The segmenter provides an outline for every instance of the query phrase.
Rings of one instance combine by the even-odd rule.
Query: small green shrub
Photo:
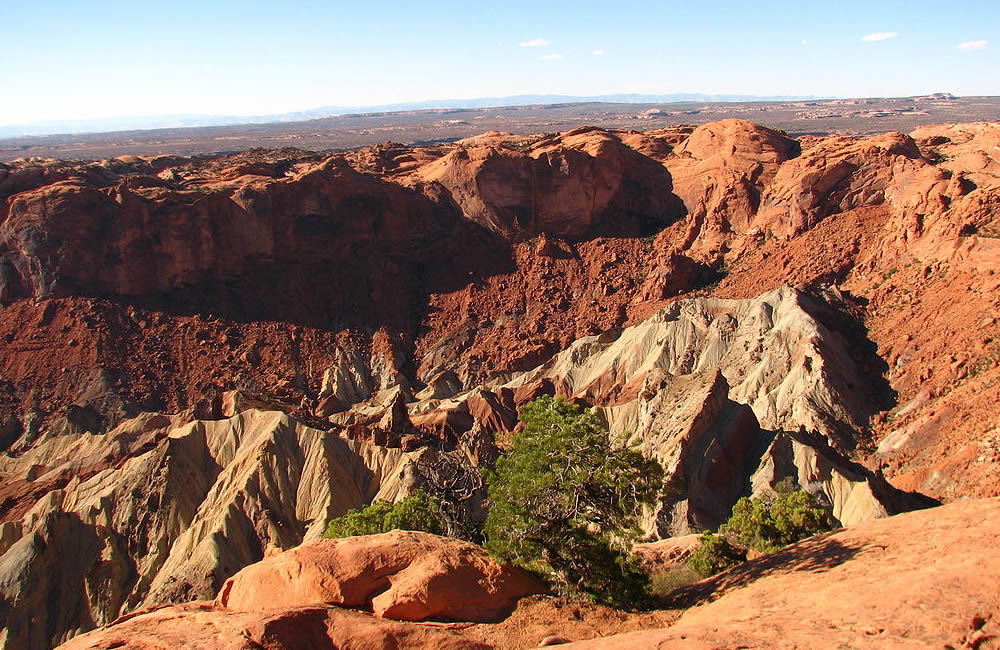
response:
[[[687,562],[687,566],[701,577],[707,577],[735,566],[746,560],[746,551],[733,546],[726,537],[710,533],[706,533],[699,538],[700,544]]]
[[[753,499],[743,497],[735,505],[730,519],[719,529],[719,533],[738,545],[764,553],[768,553],[815,534],[830,529],[829,519],[826,511],[811,494],[800,489]]]
[[[418,489],[410,496],[395,504],[383,501],[377,501],[364,508],[353,510],[330,521],[324,534],[323,538],[338,538],[382,533],[397,529],[429,532],[435,534],[442,534],[443,524],[439,501]]]
[[[748,549],[763,553],[774,552],[790,544],[823,531],[831,530],[831,521],[826,509],[809,493],[795,488],[794,483],[783,481],[775,487],[775,492],[756,498],[741,498],[735,505],[730,519],[720,527],[717,534],[706,533],[700,537],[700,546],[688,561],[688,566],[703,576],[708,577],[745,561]]]

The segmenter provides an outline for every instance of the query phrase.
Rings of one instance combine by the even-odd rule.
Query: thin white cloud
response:
[[[545,47],[551,45],[550,41],[543,38],[537,38],[532,40],[520,42],[519,45],[521,47]]]
[[[974,41],[970,41],[961,43],[957,45],[957,49],[965,51],[981,50],[986,48],[989,42],[986,40],[978,40]]]
[[[592,51],[592,55],[597,56],[601,56],[606,52],[602,49],[596,49]]]
[[[562,54],[550,54],[539,57],[539,60],[546,61],[552,61],[557,60],[562,58]]]
[[[801,42],[802,47],[803,46],[806,46],[808,43],[809,42],[805,39],[804,38]]]
[[[890,39],[898,36],[899,34],[896,32],[875,32],[863,36],[861,40],[871,42],[876,41],[880,41]]]

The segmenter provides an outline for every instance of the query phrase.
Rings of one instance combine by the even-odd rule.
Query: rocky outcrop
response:
[[[760,208],[753,221],[754,225],[779,237],[792,237],[814,226],[822,219],[834,213],[884,203],[886,191],[901,174],[924,165],[919,149],[911,138],[902,134],[891,133],[861,140],[830,137],[808,148],[798,157],[781,166],[761,198]]]
[[[811,435],[762,429],[749,406],[731,400],[727,381],[719,369],[671,378],[658,369],[646,376],[636,400],[600,409],[614,428],[630,435],[624,444],[639,445],[646,456],[656,458],[665,470],[667,485],[658,507],[648,514],[643,525],[647,535],[657,539],[717,529],[728,518],[736,501],[744,495],[758,496],[771,491],[782,479],[791,479],[795,485],[814,494],[839,524],[850,525],[930,505],[931,501],[892,488],[883,478],[848,460],[820,434]]]
[[[672,252],[657,261],[656,265],[648,274],[636,298],[636,302],[652,302],[664,300],[705,285],[718,277],[718,273],[709,266],[680,253]]]
[[[851,462],[834,450],[821,437],[791,432],[781,432],[774,439],[764,454],[759,467],[750,479],[753,495],[767,493],[783,480],[788,479],[819,497],[821,502],[830,506],[833,517],[842,524],[848,526],[918,508],[934,505],[933,500],[924,498],[916,494],[904,493],[892,487],[881,474],[874,473],[859,464]]]
[[[259,612],[238,612],[216,607],[207,602],[198,602],[147,611],[121,620],[110,626],[79,636],[60,646],[59,650],[94,650],[120,647],[126,650],[158,650],[166,647],[183,649],[254,650],[261,648],[272,650],[382,650],[386,648],[439,648],[443,650],[488,650],[491,646],[465,638],[452,631],[428,626],[377,619],[364,614],[327,606],[317,606]]]
[[[672,378],[661,371],[652,371],[645,379],[637,400],[603,410],[615,431],[632,432],[625,444],[640,445],[645,456],[655,458],[665,470],[667,487],[658,508],[648,516],[645,526],[647,534],[657,538],[681,535],[715,529],[727,519],[736,500],[747,492],[747,477],[755,471],[763,448],[772,435],[761,429],[751,408],[729,400],[727,379],[717,370]]]
[[[683,214],[683,205],[671,193],[671,178],[660,165],[622,144],[617,137],[601,129],[584,127],[533,143],[518,142],[506,143],[497,138],[467,141],[447,155],[420,168],[414,181],[431,185],[424,190],[439,197],[438,186],[444,190],[444,196],[458,206],[465,217],[508,239],[521,240],[543,233],[576,240],[595,233],[633,236],[655,232]]]
[[[717,262],[739,236],[748,233],[761,201],[761,195],[775,177],[783,163],[797,156],[801,147],[798,142],[782,133],[741,120],[730,119],[699,126],[664,162],[674,180],[675,192],[683,200],[688,212],[684,240],[676,247],[681,250],[692,250],[697,257]]]
[[[271,552],[292,547],[319,536],[330,518],[379,498],[391,501],[408,494],[418,480],[412,469],[422,455],[436,453],[428,449],[409,453],[349,440],[302,425],[280,412],[247,411],[227,420],[192,422],[179,428],[165,429],[166,422],[146,422],[158,431],[130,455],[103,468],[88,464],[88,454],[101,458],[101,447],[120,440],[115,432],[106,436],[63,436],[43,441],[20,459],[6,461],[7,472],[15,466],[30,468],[32,482],[46,482],[51,475],[68,475],[72,478],[40,499],[21,519],[4,524],[6,551],[0,559],[0,578],[9,648],[43,648],[70,635],[106,624],[137,607],[213,597],[228,577]],[[43,625],[36,624],[40,597],[53,618]]]
[[[538,368],[521,376],[510,386],[524,385],[548,377],[563,395],[581,398],[596,405],[612,405],[638,390],[649,373],[658,368],[668,376],[690,375],[704,370],[719,369],[729,384],[729,398],[750,407],[763,428],[774,430],[819,430],[844,447],[853,447],[852,434],[880,409],[872,394],[859,394],[853,387],[869,384],[865,370],[853,357],[849,345],[839,332],[831,331],[810,314],[820,307],[807,295],[786,286],[750,300],[695,299],[676,302],[636,325],[617,332],[582,338]],[[624,419],[610,421],[613,433],[633,425]]]
[[[868,369],[847,340],[818,319],[824,308],[815,299],[787,286],[750,300],[693,299],[676,302],[637,325],[578,340],[544,364],[503,385],[489,385],[442,400],[426,399],[409,405],[410,421],[429,430],[438,428],[459,441],[468,433],[511,431],[518,406],[541,393],[556,394],[596,407],[618,444],[636,446],[663,466],[668,485],[660,505],[645,516],[644,531],[652,539],[715,529],[726,520],[739,497],[765,492],[787,477],[828,504],[836,521],[848,525],[926,505],[930,502],[895,490],[882,478],[843,456],[858,442],[853,436],[880,407],[876,394],[859,395],[852,387],[872,384]]]
[[[772,555],[762,557],[689,588],[686,597],[696,599],[713,595],[712,601],[689,609],[674,626],[565,645],[569,648],[630,649],[640,647],[678,647],[817,648],[830,646],[877,648],[928,647],[997,648],[1000,599],[994,586],[1000,578],[1000,556],[993,541],[1000,516],[1000,499],[964,501],[938,508],[872,521],[841,531],[807,539]]]
[[[944,262],[980,267],[993,266],[1000,260],[999,248],[989,241],[998,231],[997,209],[1000,204],[1000,157],[996,149],[1000,140],[1000,124],[993,123],[924,126],[910,134],[926,154],[937,165],[928,164],[900,173],[898,180],[886,189],[886,198],[892,209],[892,218],[886,229],[894,249],[907,252],[925,263]]]
[[[226,581],[215,602],[217,606],[236,611],[262,611],[328,603],[357,608],[370,608],[377,617],[413,621],[429,619],[463,621],[495,621],[508,612],[520,597],[544,591],[544,586],[519,570],[491,559],[482,548],[463,541],[417,532],[396,530],[385,534],[330,540],[317,540],[248,566]]]
[[[502,244],[451,208],[397,184],[356,171],[341,157],[269,160],[270,165],[249,165],[245,154],[199,169],[197,164],[175,180],[127,172],[92,174],[89,166],[67,172],[68,178],[15,193],[3,205],[0,246],[6,284],[0,291],[10,299],[75,295],[122,296],[154,302],[157,307],[200,311],[210,304],[212,312],[242,319],[267,320],[278,314],[285,321],[337,329],[347,326],[385,325],[396,331],[413,331],[413,314],[397,306],[413,304],[425,288],[413,285],[421,265],[440,258],[476,260],[469,268],[480,268],[484,261],[503,257]],[[331,283],[347,276],[349,282]]]
[[[314,411],[317,416],[324,417],[347,410],[356,405],[371,400],[379,401],[378,396],[396,392],[408,398],[410,392],[410,382],[400,370],[405,364],[405,353],[399,349],[398,342],[380,329],[372,338],[371,345],[367,350],[356,345],[340,346],[336,348],[333,364],[324,371]]]

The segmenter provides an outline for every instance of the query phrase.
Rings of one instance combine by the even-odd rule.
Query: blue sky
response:
[[[894,96],[946,91],[961,95],[1000,95],[1000,2],[878,2],[636,2],[631,0],[555,2],[346,2],[310,0],[297,2],[211,1],[36,0],[5,3],[0,24],[3,58],[0,68],[0,125],[45,120],[184,113],[252,115],[301,110],[328,105],[369,105],[408,101],[540,93],[591,95],[626,92],[657,93],[687,92],[767,95]]]

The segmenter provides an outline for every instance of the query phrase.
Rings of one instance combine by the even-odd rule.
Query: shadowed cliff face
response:
[[[599,233],[630,236],[653,234],[683,214],[683,205],[671,192],[670,176],[662,166],[628,148],[603,131],[593,130],[550,140],[526,153],[500,147],[460,148],[425,165],[405,183],[413,189],[353,169],[342,156],[324,160],[248,165],[241,155],[205,168],[196,163],[167,168],[154,177],[151,169],[94,170],[89,166],[45,172],[29,167],[9,177],[0,238],[6,267],[0,294],[8,299],[84,295],[136,298],[173,294],[165,299],[183,304],[199,295],[225,309],[226,289],[242,306],[245,319],[265,318],[268,308],[283,311],[283,320],[331,328],[337,316],[355,324],[409,324],[406,310],[422,293],[448,291],[502,269],[510,257],[507,243],[545,233],[579,240]],[[288,290],[310,304],[289,312]],[[12,182],[19,174],[27,176],[22,183]]]
[[[580,240],[598,234],[625,236],[648,236],[685,214],[684,204],[672,192],[672,181],[667,171],[653,160],[627,147],[616,137],[603,130],[587,127],[513,148],[501,137],[473,138],[442,158],[415,170],[412,180],[441,188],[467,218],[508,239],[521,240],[543,233],[572,240]]]
[[[504,243],[420,194],[353,170],[341,160],[333,158],[275,178],[243,174],[230,181],[225,176],[194,184],[125,175],[109,186],[97,187],[78,177],[21,193],[11,199],[0,233],[11,278],[1,293],[12,298],[40,298],[77,295],[106,296],[177,311],[221,313],[237,320],[272,319],[330,329],[352,325],[386,324],[401,331],[412,331],[423,291],[420,269],[442,258],[489,272],[493,258],[503,260]],[[440,274],[430,278],[430,288],[449,289],[455,287]]]

